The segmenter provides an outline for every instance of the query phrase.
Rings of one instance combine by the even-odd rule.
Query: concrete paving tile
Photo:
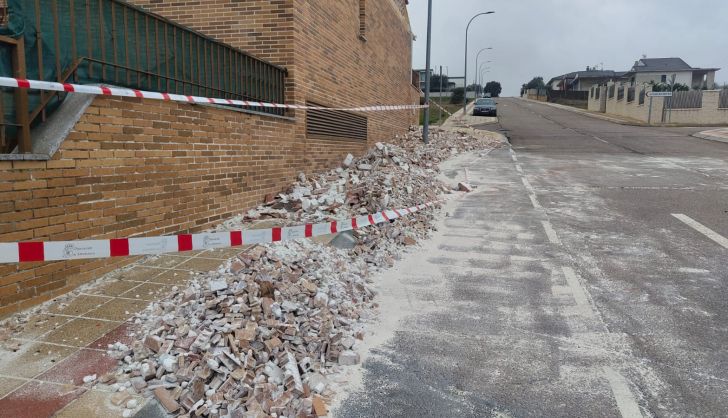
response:
[[[22,379],[6,377],[2,377],[0,380],[0,398],[1,398],[15,390],[21,386],[29,380]]]
[[[31,378],[50,369],[59,362],[78,350],[73,347],[66,347],[36,342],[21,342],[20,349],[14,352],[0,351],[0,374],[14,377]]]
[[[66,406],[54,416],[57,418],[86,418],[109,417],[119,417],[122,415],[124,408],[120,406],[116,406],[112,404],[111,399],[113,393],[94,390],[89,390]],[[136,399],[140,406],[135,410],[139,410],[145,399],[139,396],[133,396],[129,399]]]
[[[125,322],[118,326],[87,346],[89,348],[107,350],[109,345],[119,342],[130,346],[134,339],[134,335],[137,331],[138,326],[128,322]]]
[[[83,347],[98,339],[111,330],[120,325],[120,322],[105,321],[83,318],[77,318],[53,331],[41,338],[42,341],[75,346],[78,347]],[[97,309],[104,309],[102,307]]]
[[[149,282],[180,286],[184,286],[191,280],[192,276],[191,272],[186,270],[171,270],[165,270],[161,273],[153,277],[149,278]]]
[[[28,339],[33,340],[61,326],[70,321],[70,318],[58,316],[50,314],[40,314],[38,315],[32,315],[23,330],[13,335],[13,337],[21,339]]]
[[[225,262],[219,259],[215,259],[203,258],[198,257],[196,258],[192,258],[176,267],[178,268],[190,270],[195,271],[205,272],[215,270],[219,268],[219,266]]]
[[[150,277],[159,273],[161,270],[160,268],[152,267],[146,267],[143,265],[137,265],[133,267],[119,272],[117,278],[121,280],[142,281],[146,281]],[[185,261],[181,259],[180,262]],[[152,261],[157,261],[155,260],[149,260]]]
[[[100,376],[113,370],[117,364],[117,360],[109,356],[104,352],[95,350],[85,349],[81,349],[60,362],[44,373],[35,378],[42,381],[83,386],[83,377],[90,375],[95,375]]]
[[[161,299],[172,291],[172,286],[158,283],[145,283],[137,287],[132,289],[120,295],[120,296],[128,298],[150,301],[155,301]]]
[[[96,318],[122,322],[128,319],[145,308],[149,303],[148,301],[117,298],[99,308],[84,315],[85,318]]]
[[[226,260],[234,257],[243,252],[252,246],[246,246],[244,247],[227,248],[219,249],[214,249],[208,250],[200,254],[199,256],[205,258],[211,258],[215,259]]]
[[[188,256],[162,255],[148,260],[143,263],[142,262],[142,266],[148,266],[166,268],[172,268],[177,266],[182,263],[194,254],[190,252]]]
[[[92,310],[109,301],[111,298],[100,296],[79,295],[65,302],[55,302],[49,307],[48,311],[52,313],[60,313],[60,314],[77,316]]]
[[[139,285],[141,283],[123,280],[114,280],[98,286],[87,292],[96,295],[101,295],[105,296],[114,297],[118,296],[127,291]],[[154,271],[159,272],[159,270],[155,269],[149,269]]]
[[[84,388],[79,388],[69,385],[63,385],[45,382],[31,381],[11,393],[4,398],[0,399],[0,413],[3,416],[17,418],[39,418],[50,417],[58,411],[83,394],[87,390]]]

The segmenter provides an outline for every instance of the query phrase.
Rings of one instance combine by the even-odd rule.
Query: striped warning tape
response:
[[[174,235],[170,236],[90,240],[5,243],[0,243],[0,263],[15,263],[53,261],[161,254],[186,251],[233,247],[245,245],[286,241],[308,238],[357,229],[390,221],[430,207],[443,201],[439,200],[403,209],[387,210],[373,214],[360,216],[346,220],[296,226],[224,232]]]
[[[444,112],[450,116],[454,115],[446,109],[441,106],[437,103],[433,101],[432,104],[436,107]]]
[[[425,105],[385,105],[335,108],[325,107],[263,102],[203,97],[146,91],[123,88],[74,84],[0,77],[0,86],[47,91],[70,92],[97,95],[123,97],[130,97],[179,102],[209,104],[230,105],[246,107],[256,107],[309,110],[329,110],[367,112],[418,109],[429,107]]]

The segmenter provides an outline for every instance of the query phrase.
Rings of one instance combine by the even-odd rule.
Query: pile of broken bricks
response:
[[[198,274],[187,289],[178,289],[166,299],[149,307],[137,320],[141,327],[131,347],[118,343],[109,347],[109,353],[121,360],[117,374],[101,377],[115,389],[155,397],[168,412],[187,416],[226,417],[258,417],[273,416],[302,417],[327,415],[326,404],[334,395],[329,376],[338,373],[341,367],[358,364],[360,358],[355,349],[364,334],[366,323],[375,317],[375,292],[368,279],[371,272],[392,266],[401,245],[412,245],[429,234],[434,217],[430,211],[422,211],[380,226],[353,231],[357,244],[348,251],[310,241],[290,242],[257,246],[239,255],[218,271]],[[399,145],[379,143],[359,160],[348,155],[339,168],[309,179],[303,175],[284,193],[267,199],[265,204],[223,224],[220,229],[243,228],[247,221],[273,217],[286,224],[354,216],[394,207],[411,206],[453,190],[437,180],[438,163],[462,151],[492,148],[495,142],[443,131],[435,134],[429,145],[421,144],[416,131],[399,140]]]
[[[367,324],[376,317],[375,291],[369,278],[373,272],[392,266],[402,246],[413,245],[431,232],[434,216],[431,211],[420,211],[389,223],[349,232],[355,241],[353,247],[342,249],[306,240],[255,246],[244,251],[218,270],[195,275],[189,285],[174,287],[172,293],[137,315],[131,343],[109,344],[107,353],[120,361],[116,371],[97,377],[92,375],[83,381],[88,385],[102,385],[115,391],[111,402],[123,409],[123,416],[131,417],[139,406],[134,394],[156,399],[168,413],[191,417],[259,417],[272,416],[303,417],[327,415],[327,404],[333,399],[337,374],[345,367],[359,363],[358,348]],[[500,144],[495,138],[470,136],[463,132],[433,131],[429,145],[422,144],[420,131],[411,130],[408,134],[394,139],[391,144],[379,143],[360,159],[348,155],[338,169],[308,177],[302,174],[284,193],[266,197],[265,204],[221,224],[217,230],[245,229],[252,220],[273,219],[281,226],[358,216],[392,208],[408,207],[437,199],[441,193],[452,193],[454,189],[438,181],[439,163],[461,152],[490,149]],[[470,186],[460,184],[456,189],[469,192]]]
[[[192,416],[231,417],[297,416],[326,415],[325,402],[333,395],[327,375],[336,371],[338,367],[357,364],[360,356],[352,349],[364,335],[364,321],[372,318],[374,291],[366,280],[367,262],[347,257],[345,251],[307,241],[270,246],[257,246],[238,257],[216,272],[200,274],[191,286],[150,307],[140,317],[142,327],[135,342],[129,346],[118,343],[109,346],[109,353],[120,360],[121,365],[117,373],[102,377],[101,381],[124,393],[138,393],[155,397],[168,412]]]

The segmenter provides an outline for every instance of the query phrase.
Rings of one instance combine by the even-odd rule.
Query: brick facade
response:
[[[288,118],[264,116],[213,107],[133,99],[98,98],[94,101],[50,161],[0,161],[0,242],[39,240],[66,240],[156,235],[200,231],[260,203],[266,194],[277,192],[290,183],[298,172],[316,172],[337,164],[347,153],[360,154],[371,144],[405,131],[417,118],[413,110],[368,115],[369,141],[311,139],[305,136],[305,112],[291,112]],[[360,34],[360,0],[331,0],[311,2],[300,0],[261,1],[203,0],[192,2],[160,2],[153,0],[139,0],[134,3],[289,69],[285,99],[290,103],[314,102],[325,106],[417,103],[420,93],[411,86],[411,35],[403,0],[365,0],[366,32]],[[0,316],[47,300],[133,260],[123,259],[0,265]]]

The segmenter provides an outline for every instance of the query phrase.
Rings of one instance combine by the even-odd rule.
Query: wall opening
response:
[[[306,134],[308,138],[321,139],[331,139],[338,140],[342,139],[367,141],[368,135],[368,128],[367,117],[354,113],[344,111],[332,110],[306,110]],[[306,103],[311,106],[321,106],[313,103]]]

